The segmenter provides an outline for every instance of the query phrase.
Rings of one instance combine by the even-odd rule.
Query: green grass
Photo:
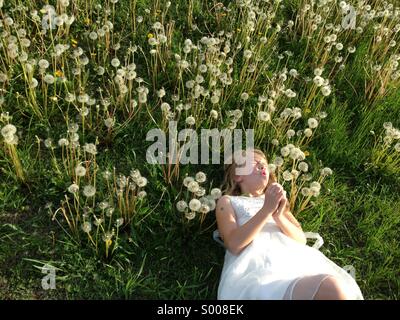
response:
[[[26,183],[19,182],[4,147],[0,149],[0,299],[215,299],[224,257],[224,249],[212,240],[212,231],[216,228],[214,212],[209,213],[202,227],[196,222],[185,223],[174,205],[182,196],[180,192],[182,178],[201,170],[207,173],[209,186],[218,187],[222,181],[223,171],[222,165],[181,165],[179,181],[171,185],[164,182],[161,168],[145,163],[145,150],[152,142],[145,142],[147,132],[156,126],[147,115],[146,106],[129,125],[115,132],[109,140],[103,139],[103,132],[93,130],[87,133],[85,142],[93,142],[96,136],[100,137],[97,161],[102,168],[116,167],[119,172],[126,174],[133,168],[138,168],[149,180],[147,201],[143,211],[151,214],[139,223],[132,223],[121,235],[120,246],[111,259],[98,258],[85,240],[77,246],[51,218],[47,205],[55,210],[71,182],[68,176],[56,176],[49,160],[49,153],[42,143],[39,150],[36,138],[45,139],[51,136],[56,143],[60,135],[65,135],[64,115],[55,107],[47,118],[41,120],[34,116],[25,103],[14,100],[16,91],[25,92],[17,76],[1,96],[5,100],[0,106],[0,112],[9,111],[22,134],[17,148],[27,177]],[[400,180],[397,174],[383,167],[366,169],[373,145],[370,130],[379,131],[385,121],[392,121],[395,128],[400,126],[400,94],[394,92],[364,109],[367,103],[363,93],[366,77],[363,72],[364,56],[368,53],[367,40],[357,42],[357,53],[349,59],[343,72],[336,75],[331,96],[326,99],[322,110],[328,112],[328,117],[322,120],[307,150],[311,155],[311,167],[318,168],[318,161],[334,170],[334,174],[325,181],[313,208],[301,212],[298,218],[305,231],[320,233],[325,242],[320,250],[330,259],[340,266],[353,265],[356,271],[356,279],[366,299],[400,299],[400,236],[398,232],[400,220]],[[190,29],[187,17],[187,1],[173,1],[167,15],[167,21],[174,21],[172,47],[175,51],[182,47],[185,39],[190,38],[194,43],[211,32],[216,36],[224,27],[241,27],[241,21],[231,21],[222,15],[219,22],[209,10],[216,1],[193,1],[193,22],[199,27],[197,31]],[[136,33],[132,35],[129,1],[120,1],[114,23],[117,35],[123,37],[120,50],[126,49],[131,41],[148,51],[147,39],[153,23],[159,19],[159,15],[153,15],[139,26]],[[307,39],[292,40],[283,32],[276,42],[277,52],[292,51],[287,68],[296,68],[301,73],[312,75],[313,55],[302,61]],[[144,57],[139,55],[136,61],[138,74],[148,82],[150,107],[160,107],[154,90],[162,87],[173,92],[176,80],[172,74],[175,65],[167,64],[165,73],[158,70],[155,89]],[[273,54],[269,69],[254,86],[254,95],[245,106],[250,109],[265,87],[266,78],[285,65]],[[56,267],[56,290],[44,290],[41,285],[43,275],[40,268],[47,263]],[[300,1],[282,1],[287,6],[278,13],[279,19],[293,19]],[[146,15],[145,9],[153,10],[157,2],[159,9],[164,10],[166,1],[137,1],[137,15]],[[83,48],[89,47],[81,33],[90,28],[81,19],[76,22],[75,34]],[[234,94],[222,108],[233,110],[241,103]],[[104,83],[92,75],[87,87],[93,91]],[[225,5],[235,11],[234,2],[224,1]],[[239,93],[244,84],[235,82],[236,89]],[[240,73],[239,67],[233,73],[236,82]],[[295,89],[300,91],[305,84],[298,82]],[[17,1],[10,1],[3,9],[10,7]],[[158,120],[160,111],[155,111],[152,115]],[[238,57],[236,64],[243,65],[242,57]],[[269,141],[261,141],[261,147],[267,146]],[[1,58],[4,66],[4,51],[0,51]],[[290,101],[291,107],[297,106],[297,101]],[[117,118],[123,119],[122,113],[116,113]],[[76,111],[71,109],[69,115],[76,115]],[[15,74],[21,71],[15,67]]]

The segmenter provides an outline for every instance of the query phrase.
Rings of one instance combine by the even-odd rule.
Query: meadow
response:
[[[271,170],[288,193],[291,209],[305,231],[319,233],[324,241],[321,251],[339,266],[351,266],[365,299],[400,299],[400,89],[400,9],[398,1],[358,0],[237,0],[233,1],[197,0],[175,1],[153,0],[66,0],[42,1],[0,0],[0,299],[215,299],[225,250],[211,238],[216,226],[214,209],[221,192],[224,164],[216,164],[150,163],[145,152],[155,142],[147,139],[151,130],[158,129],[169,134],[169,122],[176,121],[178,131],[188,129],[176,147],[183,153],[183,144],[192,133],[200,135],[201,129],[254,129],[255,146],[266,152]],[[46,287],[42,280],[50,266],[55,274],[55,289]],[[223,155],[224,145],[217,148]],[[164,150],[160,155],[170,159]]]

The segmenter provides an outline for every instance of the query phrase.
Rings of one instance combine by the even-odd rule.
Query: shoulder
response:
[[[217,206],[219,205],[223,205],[230,204],[231,202],[231,200],[232,196],[228,195],[223,195],[223,196],[219,198],[217,202]]]
[[[225,207],[230,207],[232,206],[231,202],[232,198],[232,196],[228,195],[224,195],[220,198],[219,198],[216,204],[216,208],[218,212],[219,211]]]

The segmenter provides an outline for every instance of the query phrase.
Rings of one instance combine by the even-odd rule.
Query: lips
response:
[[[263,176],[266,176],[266,171],[263,170],[262,173]]]

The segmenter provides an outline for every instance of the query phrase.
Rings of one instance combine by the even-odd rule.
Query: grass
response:
[[[115,168],[126,175],[133,168],[139,169],[148,179],[146,200],[140,212],[147,218],[131,223],[121,232],[117,250],[110,258],[95,255],[89,241],[71,239],[52,218],[52,212],[58,208],[67,188],[74,180],[69,175],[56,175],[49,150],[42,144],[45,139],[51,137],[56,145],[58,139],[66,135],[65,117],[79,122],[78,110],[63,100],[66,88],[59,86],[55,94],[59,102],[49,102],[48,114],[43,119],[33,113],[25,96],[26,83],[22,81],[20,64],[8,65],[6,50],[0,50],[0,71],[9,74],[9,81],[1,82],[1,114],[9,112],[20,136],[17,149],[26,177],[26,182],[20,181],[2,140],[0,146],[0,299],[216,299],[225,250],[212,240],[212,231],[216,229],[214,211],[210,212],[201,226],[197,220],[187,221],[176,209],[175,203],[184,196],[181,185],[184,177],[203,170],[207,175],[207,190],[221,185],[223,173],[222,165],[181,165],[178,178],[171,183],[164,181],[165,167],[147,164],[145,150],[152,142],[145,141],[148,130],[161,126],[160,103],[167,101],[174,106],[171,96],[178,93],[190,99],[188,88],[183,87],[183,83],[192,78],[192,71],[183,72],[182,80],[178,79],[174,53],[179,52],[182,57],[183,42],[189,38],[195,43],[205,36],[223,31],[233,33],[232,49],[242,40],[246,48],[259,45],[256,34],[246,41],[245,23],[231,18],[234,13],[244,17],[246,11],[233,2],[225,1],[220,8],[215,1],[191,1],[193,12],[189,12],[189,2],[175,0],[167,11],[166,1],[118,1],[112,39],[121,39],[121,49],[106,51],[103,39],[94,47],[84,34],[97,28],[94,10],[91,25],[84,21],[85,5],[78,1],[76,5],[80,10],[70,36],[59,38],[69,44],[74,37],[85,51],[89,48],[99,54],[106,54],[105,60],[118,56],[122,62],[122,54],[133,43],[146,53],[135,56],[136,71],[149,88],[148,103],[141,106],[134,119],[128,119],[122,106],[130,105],[128,99],[114,109],[119,92],[113,83],[114,69],[106,68],[106,77],[100,78],[95,75],[96,62],[91,61],[85,75],[89,81],[80,87],[75,78],[67,80],[68,92],[90,92],[99,99],[96,88],[107,88],[106,96],[114,99],[108,111],[100,111],[99,123],[85,129],[85,137],[80,143],[99,141],[96,161],[101,168]],[[400,299],[400,237],[398,232],[400,220],[399,170],[383,164],[376,167],[367,166],[374,146],[370,131],[380,132],[384,122],[391,121],[397,129],[400,125],[400,94],[394,90],[376,100],[369,101],[364,94],[365,84],[375,79],[364,71],[373,27],[369,25],[366,40],[355,34],[347,42],[358,47],[356,53],[347,60],[342,74],[333,68],[332,94],[322,100],[322,108],[328,115],[320,124],[307,149],[311,168],[316,171],[323,166],[331,167],[334,173],[323,184],[320,197],[313,199],[316,205],[298,214],[304,231],[319,232],[325,241],[320,250],[340,267],[351,265],[356,269],[356,279],[366,299]],[[239,106],[248,112],[238,127],[254,122],[257,96],[270,91],[274,78],[283,67],[297,69],[301,75],[313,77],[318,51],[302,60],[305,50],[312,53],[316,44],[312,38],[307,50],[307,38],[302,38],[300,32],[283,30],[276,39],[268,34],[270,44],[267,68],[255,82],[244,71],[244,84],[238,80],[247,63],[240,50],[233,63],[233,87],[220,87],[225,104],[198,103],[199,127],[212,128],[205,112],[214,108],[221,112],[221,116]],[[161,60],[151,69],[148,39],[153,25],[165,13],[165,21],[173,25],[171,47],[166,50],[166,72],[162,71]],[[304,1],[282,1],[284,8],[279,9],[271,24],[285,27],[289,19],[294,19]],[[304,97],[308,97],[311,84],[296,80],[292,87],[299,93],[297,101],[280,97],[277,101],[278,108],[302,106]],[[44,290],[41,285],[43,274],[40,267],[48,263],[56,268],[56,290]],[[115,116],[118,125],[126,121],[128,125],[107,131],[102,122],[109,116]],[[262,148],[269,149],[271,127],[260,133]],[[144,22],[135,24],[136,32],[130,19],[134,2],[137,16],[144,16]],[[245,87],[252,87],[250,99],[244,103],[237,98]],[[48,56],[48,38],[34,43]],[[0,10],[4,13],[21,1],[7,1]],[[306,111],[306,116],[317,116],[313,109],[317,96],[311,96],[310,111]],[[26,5],[39,10],[46,2],[28,1]],[[46,97],[38,85],[37,100],[41,106]],[[163,86],[168,93],[165,99],[157,97],[156,91]],[[291,50],[294,55],[280,59],[277,54]],[[59,148],[55,150],[57,162],[62,165],[62,155]],[[227,116],[217,120],[219,126],[229,123]],[[292,127],[297,130],[304,129],[302,119]],[[331,61],[325,66],[328,71],[335,64]],[[182,112],[186,117],[196,110]],[[39,37],[32,28],[30,36]],[[97,18],[103,22],[106,18],[101,14]],[[278,137],[282,145],[286,138]],[[180,129],[185,120],[180,118]]]

